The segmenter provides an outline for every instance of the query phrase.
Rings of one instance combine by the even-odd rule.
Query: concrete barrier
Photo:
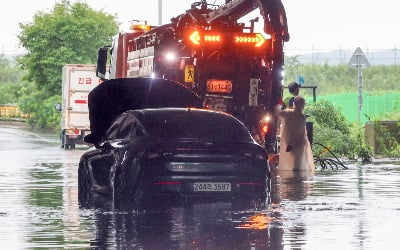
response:
[[[381,149],[379,144],[377,142],[377,136],[382,136],[377,133],[376,125],[375,122],[367,122],[365,125],[365,136],[368,144],[372,147],[374,154],[379,154],[383,153]],[[398,131],[399,127],[399,121],[377,121],[378,125],[383,127],[387,129],[392,135],[399,135]],[[400,138],[399,137],[395,139],[400,142]]]

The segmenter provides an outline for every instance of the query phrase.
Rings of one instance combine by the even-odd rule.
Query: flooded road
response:
[[[77,169],[80,156],[86,148],[66,151],[60,148],[57,136],[39,131],[33,131],[21,123],[0,122],[0,241],[2,249],[56,249],[250,249],[396,249],[399,245],[397,241],[398,233],[397,229],[400,222],[400,162],[378,162],[368,165],[347,165],[349,170],[334,170],[317,171],[314,177],[309,179],[285,177],[274,177],[271,183],[270,202],[264,206],[255,206],[238,207],[233,204],[220,202],[200,204],[195,203],[172,207],[154,207],[146,209],[115,209],[107,200],[99,201],[95,206],[87,208],[79,208],[77,193]]]

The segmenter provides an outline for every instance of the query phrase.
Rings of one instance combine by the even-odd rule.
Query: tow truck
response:
[[[232,114],[244,123],[257,141],[264,147],[268,153],[277,153],[276,135],[277,127],[273,112],[274,106],[282,100],[282,87],[284,64],[283,44],[289,40],[289,36],[285,10],[281,0],[227,0],[220,6],[209,4],[206,0],[192,3],[191,8],[184,13],[171,19],[170,23],[159,26],[152,26],[145,23],[132,22],[131,31],[120,33],[114,37],[112,45],[106,46],[99,49],[97,67],[97,76],[103,79],[134,78],[152,77],[172,80],[183,84],[199,95],[205,107],[210,109],[222,111]],[[248,14],[259,9],[259,17],[247,20],[247,24],[242,21]],[[263,20],[263,28],[260,32],[256,32],[255,27],[261,16]],[[110,64],[108,74],[105,70]]]

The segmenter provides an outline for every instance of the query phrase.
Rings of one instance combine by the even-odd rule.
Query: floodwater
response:
[[[270,199],[265,205],[253,204],[237,208],[234,204],[221,202],[207,203],[194,203],[168,207],[151,207],[144,209],[117,209],[105,200],[86,208],[80,207],[77,200],[77,168],[80,155],[84,152],[85,148],[67,151],[60,148],[58,138],[48,133],[30,130],[24,123],[0,122],[0,249],[184,249],[383,249],[399,249],[398,236],[398,227],[400,223],[400,161],[395,162],[382,161],[367,165],[351,164],[347,170],[317,170],[313,178],[276,177],[272,178]]]

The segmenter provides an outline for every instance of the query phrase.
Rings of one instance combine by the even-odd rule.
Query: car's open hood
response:
[[[199,96],[183,85],[173,81],[163,79],[141,78],[128,78],[126,79],[117,79],[107,80],[92,90],[89,94],[88,100],[89,104],[89,116],[92,136],[94,136],[96,142],[102,137],[115,118],[120,114],[128,110],[137,109],[171,107],[191,107],[202,108],[202,102]]]

